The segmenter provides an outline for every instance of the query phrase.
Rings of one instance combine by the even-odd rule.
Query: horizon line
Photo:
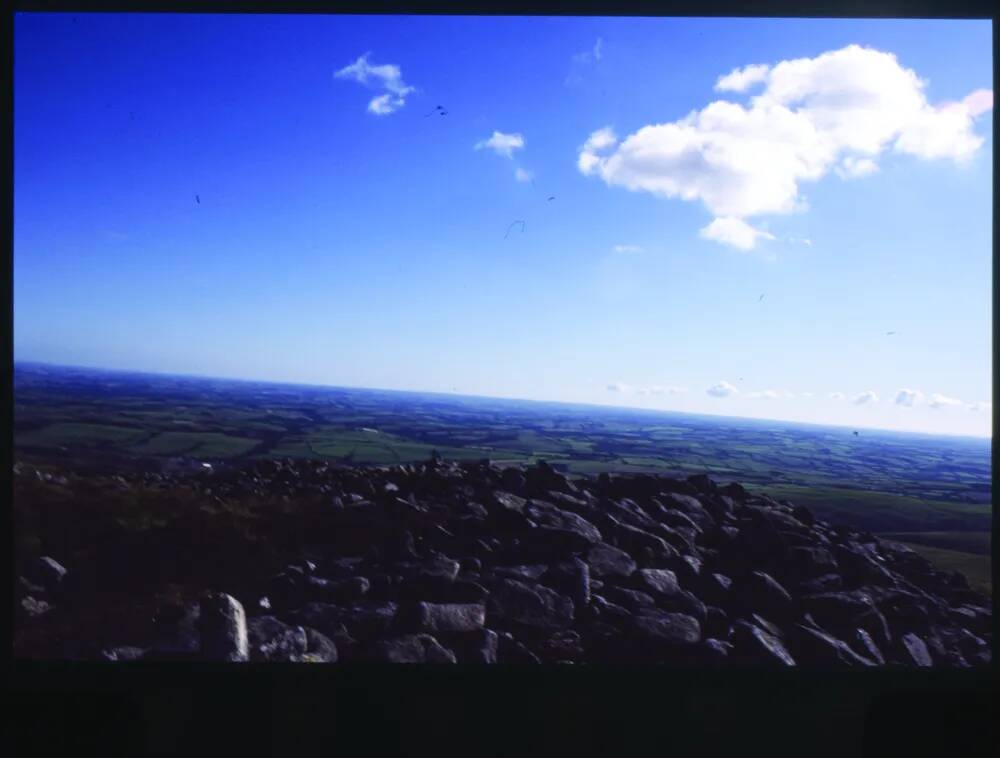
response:
[[[286,386],[331,390],[346,390],[411,394],[427,394],[453,398],[460,397],[485,400],[496,400],[516,402],[611,409],[643,413],[729,420],[743,422],[774,423],[830,429],[854,430],[860,429],[887,434],[971,440],[992,442],[992,435],[952,434],[941,432],[924,432],[858,425],[844,425],[797,421],[774,418],[764,418],[660,409],[654,409],[589,402],[574,402],[562,400],[540,400],[526,398],[460,394],[455,392],[407,389],[395,389],[301,382],[237,377],[209,376],[201,374],[177,373],[139,369],[129,369],[56,363],[33,360],[13,360],[13,368],[19,365],[35,365],[66,369],[78,369],[111,373],[135,374],[152,376]]]

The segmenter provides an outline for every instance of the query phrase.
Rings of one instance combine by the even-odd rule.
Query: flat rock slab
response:
[[[692,645],[698,643],[701,639],[701,627],[697,620],[691,616],[679,613],[660,613],[643,611],[634,617],[633,627],[637,635],[648,641],[676,645]]]
[[[675,572],[667,569],[641,569],[636,572],[634,578],[638,587],[643,591],[662,596],[671,596],[681,592]]]
[[[600,577],[616,576],[626,578],[632,575],[637,570],[637,564],[625,551],[604,543],[598,543],[591,548],[585,557],[592,575]]]
[[[448,632],[473,631],[483,628],[485,621],[485,606],[481,604],[438,604],[422,602],[417,607],[418,624],[422,630],[430,632]]]
[[[784,667],[797,665],[796,661],[782,642],[778,638],[757,626],[744,620],[739,620],[733,626],[733,641],[735,649],[741,662]]]
[[[500,617],[533,627],[545,629],[556,629],[568,627],[572,624],[574,616],[574,605],[571,599],[543,586],[531,586],[515,580],[500,580],[496,585],[489,601],[490,612]]]

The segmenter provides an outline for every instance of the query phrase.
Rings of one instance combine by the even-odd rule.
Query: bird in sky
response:
[[[447,111],[442,105],[437,105],[433,110],[425,115],[426,118],[437,113],[440,115],[447,115]]]
[[[859,436],[859,432],[855,430],[854,432],[853,430],[853,435],[855,436]]]
[[[764,296],[764,294],[761,294],[758,300],[758,302],[761,302],[763,300]]]
[[[196,194],[196,203],[199,204],[200,204],[200,199],[199,195]]]
[[[508,237],[510,231],[515,225],[520,224],[521,226],[521,232],[523,233],[525,229],[525,222],[522,220],[515,220],[509,225],[506,233],[504,239]]]
[[[893,331],[890,331],[886,332],[886,335],[893,335],[896,333]]]
[[[552,200],[556,199],[555,196],[550,196],[546,199],[549,201],[553,201]]]

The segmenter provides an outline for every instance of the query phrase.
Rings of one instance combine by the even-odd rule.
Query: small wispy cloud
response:
[[[878,395],[874,391],[870,390],[859,394],[851,401],[856,405],[861,405],[875,403],[879,401]]]
[[[699,235],[703,238],[731,246],[744,251],[752,250],[760,239],[772,240],[776,238],[772,234],[752,226],[742,219],[733,217],[723,217],[715,219],[699,231]]]
[[[992,410],[992,403],[985,401],[978,401],[968,405],[969,410],[975,412],[985,412],[990,413]]]
[[[768,390],[749,392],[745,396],[749,398],[777,399],[780,395],[777,391],[768,389]]]
[[[369,62],[370,52],[366,52],[353,63],[335,72],[335,78],[355,81],[363,85],[386,91],[382,94],[375,96],[368,104],[368,112],[378,115],[386,115],[394,112],[405,105],[406,96],[416,91],[414,87],[408,85],[403,81],[400,66],[393,64],[373,64]]]
[[[676,386],[650,385],[651,386],[635,386],[622,382],[617,382],[606,385],[606,391],[625,393],[634,393],[645,396],[648,395],[674,395],[683,393],[688,391],[687,388]]]
[[[568,85],[577,84],[582,80],[582,70],[592,62],[601,60],[603,56],[603,39],[599,37],[590,50],[575,54],[571,58],[571,70],[564,83]]]
[[[734,394],[738,393],[738,389],[731,384],[725,381],[722,381],[706,389],[706,393],[714,397],[721,398],[730,396]]]
[[[811,392],[804,392],[800,393],[801,398],[809,399],[813,397],[813,393]]]
[[[665,394],[674,395],[684,393],[688,391],[688,389],[684,387],[670,386],[663,386],[655,385],[650,387],[649,388],[649,393],[656,395],[661,395]]]
[[[495,130],[489,139],[482,140],[474,145],[474,149],[478,150],[485,149],[490,149],[499,155],[509,158],[513,158],[513,151],[524,148],[525,142],[525,138],[519,133],[505,133]]]
[[[525,169],[518,167],[515,171],[515,177],[517,181],[523,183],[527,183],[532,181],[534,177],[533,173]]]
[[[613,247],[614,252],[621,254],[638,253],[643,252],[643,248],[641,246],[628,244],[620,244]]]
[[[903,388],[897,392],[894,400],[894,404],[906,407],[911,407],[923,401],[923,394],[918,390]]]
[[[790,237],[786,240],[791,244],[800,244],[806,246],[812,246],[812,239],[808,238]]]
[[[962,401],[954,398],[937,393],[935,393],[930,396],[929,404],[931,408],[938,409],[963,405]]]

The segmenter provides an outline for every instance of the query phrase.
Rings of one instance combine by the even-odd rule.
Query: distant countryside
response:
[[[488,460],[500,464],[528,464],[543,460],[572,477],[607,472],[655,473],[680,477],[703,473],[806,506],[828,521],[841,520],[908,545],[943,570],[964,572],[972,586],[990,591],[991,474],[989,440],[851,429],[603,407],[402,392],[320,387],[102,371],[23,363],[15,368],[15,444],[17,460],[41,467],[50,462],[101,472],[225,466],[255,458],[311,458],[337,464],[382,466],[425,461],[436,451],[444,460]]]

